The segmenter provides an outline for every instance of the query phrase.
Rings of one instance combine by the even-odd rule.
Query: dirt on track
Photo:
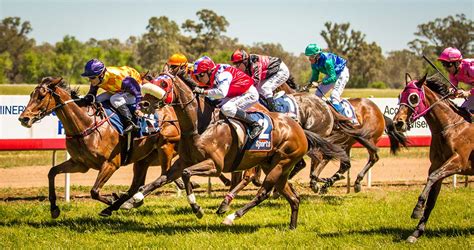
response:
[[[428,170],[430,164],[427,158],[418,159],[412,158],[381,158],[372,169],[372,183],[400,184],[419,183],[423,183],[426,181]],[[27,166],[4,169],[0,169],[0,188],[14,188],[43,187],[48,186],[48,172],[51,166]],[[128,165],[120,168],[105,185],[130,185],[132,178],[132,165]],[[98,172],[93,169],[86,173],[77,173],[71,174],[71,185],[92,186],[94,183]],[[353,159],[350,172],[351,182],[353,183],[357,175],[366,163],[366,159]],[[293,180],[302,183],[309,183],[309,160],[307,167],[298,174]],[[331,162],[322,173],[320,177],[329,177],[336,172],[339,166],[337,162]],[[146,183],[149,183],[158,177],[161,171],[161,167],[151,167],[148,172]],[[56,184],[59,188],[64,185],[64,174],[61,174],[56,177]],[[192,180],[201,183],[208,183],[208,177],[193,177]],[[212,178],[211,182],[221,184],[217,178]],[[365,178],[363,184],[365,186],[367,178]],[[230,173],[225,175],[229,177]],[[344,183],[344,181],[339,182]]]

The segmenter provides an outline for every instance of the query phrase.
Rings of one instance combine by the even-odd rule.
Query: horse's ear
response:
[[[420,79],[416,82],[416,85],[420,88],[424,85],[427,77],[427,73],[425,73],[425,75]]]
[[[411,75],[407,72],[405,76],[405,78],[406,84],[407,84],[412,81],[412,79]]]
[[[50,87],[54,87],[58,84],[62,82],[63,78],[61,77],[56,77],[55,79],[54,77],[48,85]]]

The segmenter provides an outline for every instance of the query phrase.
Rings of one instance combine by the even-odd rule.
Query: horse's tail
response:
[[[304,130],[309,146],[309,150],[308,151],[316,150],[320,150],[324,158],[325,159],[329,160],[338,159],[342,161],[349,161],[349,158],[344,149],[340,146],[329,141],[317,134],[313,132],[308,130]]]
[[[390,144],[390,149],[392,154],[396,154],[399,150],[401,145],[405,147],[407,147],[407,139],[404,134],[396,130],[392,119],[384,115],[385,125],[385,131],[388,136],[389,136]]]
[[[362,145],[370,151],[376,152],[378,151],[378,147],[368,139],[370,132],[362,127],[357,129],[352,123],[351,118],[346,117],[342,115],[336,111],[332,108],[330,108],[334,117],[335,126],[339,128],[341,132],[350,137],[351,137]],[[336,137],[338,136],[333,136]]]

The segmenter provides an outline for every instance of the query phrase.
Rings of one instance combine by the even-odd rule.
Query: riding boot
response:
[[[251,119],[251,118],[245,111],[238,109],[234,117],[235,118],[240,120],[246,124],[250,127],[250,130],[249,135],[250,139],[254,139],[260,135],[260,134],[263,130],[263,126],[261,126],[258,122]]]
[[[268,110],[272,112],[276,112],[275,107],[275,103],[273,97],[267,97],[269,98],[265,98],[267,103]]]
[[[129,109],[126,104],[125,104],[118,107],[117,106],[117,111],[125,118],[124,123],[124,128],[123,134],[126,134],[132,131],[138,130],[140,128],[132,122],[132,115]]]

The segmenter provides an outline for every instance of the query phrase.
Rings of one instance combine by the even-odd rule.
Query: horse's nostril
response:
[[[26,123],[24,124],[28,123],[29,119],[28,117],[19,117],[18,120],[22,123]]]

